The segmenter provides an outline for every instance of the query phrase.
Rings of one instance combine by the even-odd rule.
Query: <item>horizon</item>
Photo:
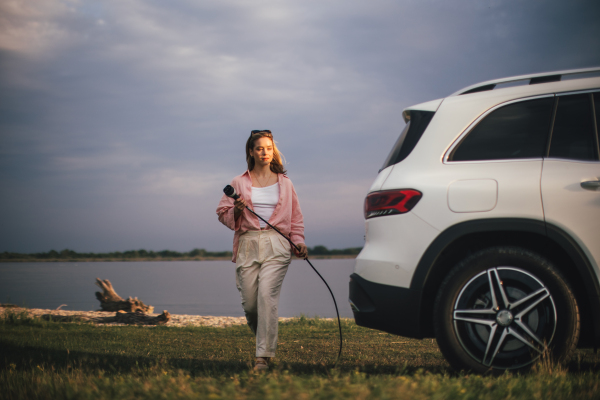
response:
[[[160,250],[155,250],[142,248],[136,249],[131,249],[120,251],[96,252],[76,251],[66,248],[60,250],[52,249],[46,251],[27,253],[12,252],[6,251],[0,252],[0,254],[18,254],[29,255],[48,254],[53,253],[60,254],[73,251],[77,254],[110,254],[119,253],[121,254],[135,252],[140,252],[153,253],[157,254],[163,252],[170,252],[182,254],[186,254],[198,251],[204,251],[207,253],[232,253],[232,249],[222,250],[209,250],[199,247],[186,251],[177,251],[164,248]],[[326,246],[320,245],[309,247],[309,250],[318,251],[345,251],[349,250],[362,249],[362,246],[357,247],[337,248],[329,248]]]

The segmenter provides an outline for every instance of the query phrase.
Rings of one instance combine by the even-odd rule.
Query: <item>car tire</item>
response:
[[[443,281],[434,304],[434,326],[436,338],[441,351],[453,368],[481,373],[502,373],[507,370],[520,370],[529,368],[540,358],[560,363],[568,362],[578,342],[580,327],[578,307],[572,291],[567,283],[549,261],[528,250],[515,247],[494,247],[482,250],[466,258],[455,267]]]

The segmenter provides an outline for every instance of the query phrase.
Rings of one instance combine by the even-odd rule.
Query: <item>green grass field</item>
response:
[[[303,318],[280,324],[278,355],[269,373],[255,374],[249,371],[253,362],[254,339],[246,325],[227,328],[111,327],[41,321],[12,313],[0,319],[0,399],[140,399],[153,398],[176,399],[206,398],[211,399],[386,399],[531,399],[600,398],[600,357],[591,350],[579,350],[571,363],[565,367],[539,364],[528,374],[506,374],[499,377],[470,375],[451,371],[432,339],[413,340],[362,328],[349,321],[343,322],[344,338],[344,354],[337,369],[331,368],[338,349],[337,325],[330,321]]]

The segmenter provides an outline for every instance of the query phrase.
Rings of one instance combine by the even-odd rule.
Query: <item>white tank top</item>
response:
[[[268,221],[272,215],[279,200],[280,192],[279,182],[263,188],[256,187],[252,187],[252,196],[251,200],[256,213],[267,221]],[[259,219],[259,223],[261,228],[267,227],[266,223]]]

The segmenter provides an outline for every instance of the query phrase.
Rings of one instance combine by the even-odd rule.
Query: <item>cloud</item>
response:
[[[231,233],[217,223],[214,213],[223,186],[246,169],[243,146],[251,129],[271,129],[287,159],[289,174],[297,187],[306,216],[308,244],[345,247],[363,244],[362,203],[364,195],[404,124],[400,113],[404,107],[447,95],[460,88],[484,80],[526,73],[600,65],[600,27],[595,17],[600,9],[596,1],[465,1],[451,3],[436,1],[277,1],[273,0],[173,1],[112,0],[103,2],[46,0],[0,2],[0,138],[0,183],[8,194],[0,200],[0,240],[5,250],[38,251],[69,246],[79,251],[145,246],[180,248],[186,246],[225,249],[230,245]]]
[[[28,55],[34,55],[49,51],[54,46],[67,40],[70,32],[60,22],[73,11],[65,3],[57,0],[34,0],[25,2],[17,0],[7,0],[0,3],[0,49]]]

